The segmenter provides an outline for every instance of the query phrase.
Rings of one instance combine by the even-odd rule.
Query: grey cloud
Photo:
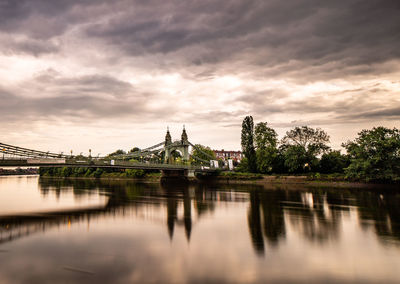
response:
[[[369,120],[374,119],[374,120],[378,119],[393,120],[400,120],[400,106],[396,106],[398,107],[381,109],[371,111],[363,112],[358,112],[350,114],[343,115],[338,117],[339,119],[352,120],[350,121],[357,120]]]
[[[350,123],[361,120],[373,120],[382,119],[391,120],[399,117],[400,104],[393,96],[380,100],[376,100],[377,97],[386,97],[389,91],[376,84],[369,86],[365,86],[355,89],[351,89],[335,92],[320,94],[316,94],[310,97],[295,99],[290,98],[289,94],[284,91],[277,89],[260,91],[247,89],[247,94],[231,100],[231,103],[243,104],[245,109],[251,109],[253,114],[258,117],[267,117],[273,114],[291,114],[297,116],[301,120],[303,115],[314,114],[323,114],[321,120],[324,124],[328,123]],[[295,124],[300,121],[294,121],[290,124]]]
[[[203,65],[209,70],[208,65],[214,65],[214,72],[249,72],[254,76],[264,76],[291,75],[295,77],[331,78],[347,74],[352,75],[373,73],[376,69],[369,65],[400,58],[400,21],[398,16],[400,9],[400,3],[395,0],[368,0],[330,1],[308,0],[293,1],[263,0],[245,1],[241,0],[223,1],[167,1],[155,0],[149,1],[121,0],[112,2],[91,0],[82,1],[72,0],[55,1],[45,0],[8,1],[0,0],[0,30],[6,33],[20,33],[32,39],[40,39],[46,41],[54,37],[61,36],[67,31],[73,28],[80,32],[80,40],[90,42],[94,39],[108,44],[113,49],[107,51],[112,58],[117,54],[133,57],[158,54],[163,56],[157,59],[160,68],[196,68]],[[28,51],[32,49],[32,54],[41,54],[33,47],[24,47]],[[306,66],[310,74],[303,74]],[[205,70],[193,70],[200,74]]]
[[[102,95],[118,97],[122,98],[130,94],[134,94],[135,90],[133,86],[127,82],[121,81],[112,77],[103,75],[88,75],[77,77],[62,77],[54,69],[50,69],[37,75],[34,79],[34,81],[40,84],[45,85],[47,89],[55,95],[83,95],[95,95],[97,96]]]
[[[309,0],[291,2],[273,1],[240,1],[218,2],[213,1],[189,2],[158,2],[156,6],[148,7],[140,6],[137,10],[134,3],[132,9],[115,16],[108,21],[87,26],[86,34],[106,41],[112,46],[128,55],[139,56],[145,54],[160,53],[172,58],[176,58],[187,65],[212,64],[227,62],[243,69],[274,67],[293,61],[308,62],[307,65],[320,66],[319,71],[328,72],[322,66],[328,62],[340,62],[339,68],[377,63],[400,57],[400,23],[398,16],[400,5],[398,1],[345,1],[325,2]],[[371,68],[363,68],[357,72],[372,72]]]
[[[0,89],[0,115],[3,121],[24,120],[28,119],[35,120],[49,118],[54,116],[61,117],[76,117],[90,119],[115,118],[128,116],[137,118],[143,116],[148,109],[147,100],[151,95],[139,92],[130,84],[108,76],[101,75],[97,75],[74,77],[64,77],[54,70],[50,69],[39,74],[30,81],[24,82],[23,87],[6,88],[4,87]],[[28,96],[23,95],[28,91]],[[31,96],[32,92],[36,96]]]
[[[0,108],[3,121],[18,119],[30,119],[28,120],[37,119],[50,118],[54,116],[63,117],[71,117],[75,116],[82,119],[87,118],[96,118],[125,116],[132,113],[137,114],[140,110],[140,106],[130,105],[120,102],[108,99],[98,98],[87,96],[75,96],[77,97],[60,96],[48,98],[40,98],[34,99],[30,98],[26,98],[8,94],[0,93],[0,97],[2,101]]]
[[[46,0],[18,0],[14,1],[0,0],[0,30],[11,33],[19,33],[27,35],[34,38],[48,39],[54,36],[62,34],[71,25],[90,19],[90,16],[86,14],[86,17],[79,12],[95,4],[100,5],[105,1],[97,0],[70,0],[62,0],[58,1]],[[75,16],[80,14],[80,17]]]
[[[15,39],[6,37],[8,38],[2,40],[3,43],[0,48],[0,52],[7,55],[10,54],[26,54],[30,55],[39,56],[43,54],[55,53],[59,51],[59,46],[53,42],[40,40],[30,39],[15,40]]]

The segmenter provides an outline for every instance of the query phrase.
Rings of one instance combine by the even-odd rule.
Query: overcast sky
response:
[[[308,125],[326,130],[331,137],[331,147],[337,148],[348,139],[353,139],[361,129],[381,125],[390,127],[399,126],[400,110],[400,0],[325,0],[263,0],[185,1],[145,0],[130,1],[72,0],[0,0],[0,142],[43,150],[84,152],[91,148],[95,154],[105,154],[119,148],[127,150],[134,146],[145,147],[162,141],[169,125],[173,139],[179,139],[184,123],[191,141],[220,149],[239,150],[241,123],[245,115],[253,115],[255,122],[266,121],[283,137],[286,131],[296,126]]]

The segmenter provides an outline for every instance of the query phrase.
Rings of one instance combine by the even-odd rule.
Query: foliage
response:
[[[111,158],[117,156],[126,154],[126,152],[124,150],[120,149],[117,150],[107,155],[106,157]]]
[[[278,141],[277,136],[278,136],[275,130],[274,129],[267,126],[267,122],[260,122],[255,126],[254,133],[254,139],[255,147],[258,149],[263,148],[272,147],[276,148],[277,146]]]
[[[98,168],[93,172],[93,176],[96,178],[100,178],[104,171],[100,168]]]
[[[237,166],[234,170],[237,172],[241,172],[243,173],[248,171],[248,159],[245,157],[243,157],[239,164]]]
[[[391,129],[383,127],[375,127],[371,130],[363,130],[358,133],[358,137],[353,141],[349,141],[341,146],[345,147],[350,157],[351,161],[350,165],[345,170],[346,175],[351,178],[355,178],[369,180],[389,181],[400,180],[400,131],[395,128]]]
[[[287,132],[282,141],[281,150],[283,151],[285,159],[285,166],[288,168],[289,172],[301,172],[308,171],[311,169],[315,169],[318,165],[318,161],[317,156],[329,150],[328,142],[329,144],[329,137],[327,133],[319,128],[316,129],[306,126],[297,127]]]
[[[330,149],[326,144],[329,143],[329,135],[323,130],[318,128],[314,129],[310,127],[306,126],[296,127],[290,131],[286,132],[286,134],[282,140],[282,144],[287,145],[293,145],[300,146],[305,149],[305,151],[311,155],[318,155]]]
[[[257,168],[258,172],[263,173],[271,173],[273,169],[274,163],[277,157],[278,152],[277,147],[278,140],[277,139],[277,134],[275,130],[267,126],[267,122],[261,122],[256,125],[254,132],[255,143],[256,149],[256,154]]]
[[[129,151],[128,153],[132,153],[140,151],[140,148],[136,147],[134,147],[130,150]]]
[[[310,162],[310,161],[307,156],[307,152],[306,152],[305,148],[299,145],[290,145],[284,148],[283,154],[284,160],[284,164],[287,169],[289,173],[298,173],[303,172],[308,170],[307,164],[308,166]]]
[[[42,166],[39,170],[39,174],[42,176],[68,177],[91,177],[98,178],[102,177],[121,178],[141,178],[145,176],[147,172],[143,170],[139,169],[129,169],[125,170],[108,168],[96,168],[74,167],[68,167],[56,168],[48,167],[44,168]]]
[[[276,173],[282,174],[283,173],[287,173],[288,171],[287,167],[285,165],[285,161],[284,150],[283,152],[281,148],[278,148],[276,157],[275,157],[273,165],[273,172]]]
[[[254,173],[257,171],[257,160],[254,143],[254,124],[252,116],[246,116],[242,122],[241,141],[242,150],[244,155],[247,159],[248,163],[248,171]]]
[[[274,170],[274,166],[278,153],[277,149],[272,147],[267,147],[269,148],[261,148],[256,150],[257,165],[257,169],[259,173],[264,173],[262,174],[270,173]]]
[[[192,150],[190,159],[190,163],[195,164],[204,164],[204,163],[194,158],[194,156],[199,158],[203,160],[209,161],[212,157],[213,160],[216,160],[216,158],[215,154],[211,148],[210,147],[199,144],[195,144],[196,147],[193,147]],[[207,166],[209,165],[208,163]]]
[[[321,173],[342,173],[344,172],[344,168],[348,167],[350,162],[348,156],[346,155],[342,155],[339,150],[334,150],[323,154],[320,161],[319,166]]]
[[[144,170],[138,169],[129,169],[125,170],[126,177],[139,178],[140,178],[144,177],[146,173],[145,172]]]
[[[221,177],[227,177],[231,179],[246,180],[262,179],[264,175],[252,173],[238,172],[222,172],[218,175]]]

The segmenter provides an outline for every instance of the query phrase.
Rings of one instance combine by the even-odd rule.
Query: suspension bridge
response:
[[[2,152],[2,158],[0,155],[0,167],[88,167],[105,168],[128,169],[161,170],[164,176],[189,175],[194,175],[195,172],[214,172],[218,166],[213,160],[216,159],[189,141],[185,128],[183,128],[181,139],[173,141],[168,128],[164,141],[146,148],[124,154],[114,155],[102,157],[92,157],[90,152],[88,156],[78,155],[69,155],[61,153],[55,153],[30,149],[2,143],[0,143],[0,148]],[[201,153],[201,157],[189,153],[189,147],[196,149],[196,153]],[[174,152],[178,152],[181,157],[178,163],[174,158]]]

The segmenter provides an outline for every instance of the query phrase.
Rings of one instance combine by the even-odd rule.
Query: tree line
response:
[[[375,181],[400,181],[400,131],[395,128],[375,127],[369,130],[362,130],[354,140],[343,143],[342,147],[346,150],[346,154],[342,154],[339,150],[334,150],[329,146],[330,138],[327,132],[319,128],[313,128],[306,126],[297,127],[287,132],[282,139],[278,140],[277,132],[265,122],[260,122],[254,125],[253,116],[246,116],[242,123],[241,144],[244,157],[238,167],[237,171],[266,174],[298,174],[311,172],[329,174],[335,173],[343,174],[345,178],[356,180]]]

